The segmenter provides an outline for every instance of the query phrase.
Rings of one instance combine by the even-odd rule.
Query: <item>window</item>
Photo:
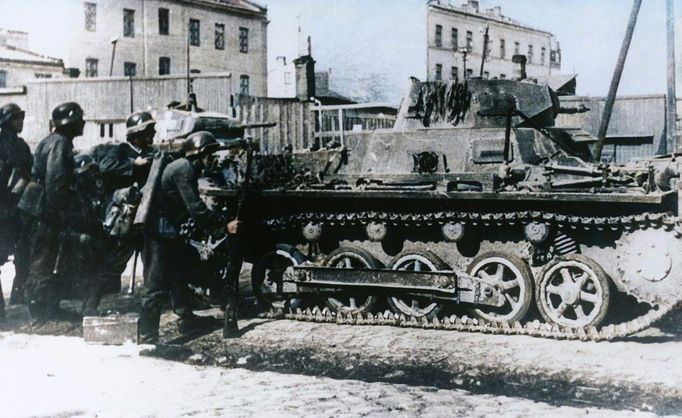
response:
[[[456,28],[452,28],[451,35],[451,42],[453,50],[458,48],[458,29]]]
[[[499,78],[502,79],[506,79],[506,74],[502,73]]]
[[[200,46],[200,20],[194,19],[190,19],[189,24],[189,41],[191,46]]]
[[[292,84],[292,73],[290,72],[285,72],[284,75],[284,83],[285,85],[289,85]]]
[[[435,80],[438,81],[442,80],[442,64],[436,64],[435,69]]]
[[[169,57],[160,57],[159,60],[159,75],[169,75],[171,72],[171,61]]]
[[[0,88],[6,88],[7,86],[7,72],[3,70],[0,70]]]
[[[489,73],[488,71],[484,71],[483,76],[484,79],[489,79]]]
[[[158,13],[159,35],[169,35],[169,28],[170,24],[169,15],[169,9],[163,8],[158,8]]]
[[[434,43],[436,47],[442,47],[442,29],[443,29],[441,25],[436,25],[435,30],[435,36]]]
[[[467,78],[472,77],[473,75],[473,69],[470,68],[466,70],[466,74]]]
[[[85,77],[97,77],[98,75],[98,59],[92,58],[87,58],[86,60]]]
[[[90,3],[86,2],[84,3],[85,23],[85,30],[92,32],[96,31],[96,8],[98,6],[94,3]]]
[[[467,31],[466,46],[469,51],[472,51],[473,49],[473,34],[471,31]]]
[[[458,67],[454,66],[452,67],[451,68],[451,80],[456,80],[458,77]]]
[[[500,59],[505,59],[506,57],[506,43],[504,39],[500,39]]]
[[[225,48],[225,25],[223,24],[216,23],[215,26],[215,49],[222,50],[226,49]]]
[[[37,79],[49,79],[53,77],[53,75],[49,73],[35,73],[34,76]]]
[[[248,53],[249,49],[249,30],[248,28],[240,27],[239,30],[239,49],[241,53]]]
[[[240,94],[243,95],[249,95],[249,89],[250,77],[247,75],[241,75],[240,78]]]
[[[135,33],[135,11],[130,9],[123,9],[123,37],[134,37]]]
[[[124,62],[124,75],[128,77],[135,77],[136,75],[136,63],[128,62]]]
[[[519,55],[520,53],[520,44],[519,42],[515,42],[514,45],[514,55]]]
[[[541,55],[540,57],[541,65],[545,65],[546,53],[546,49],[545,47],[541,47]]]
[[[533,61],[533,45],[529,45],[528,47],[528,51],[527,58],[528,63],[532,63]]]

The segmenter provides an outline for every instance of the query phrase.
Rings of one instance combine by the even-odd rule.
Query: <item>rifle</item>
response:
[[[239,277],[243,260],[243,255],[241,233],[241,226],[230,242],[230,249],[229,266],[226,275],[227,282],[225,286],[226,294],[226,304],[223,331],[223,338],[234,338],[239,337],[238,318],[238,314],[237,309],[238,305]],[[251,172],[254,148],[252,139],[248,139],[246,143],[247,148],[245,173],[241,188],[237,205],[235,220],[241,220],[243,211],[246,204],[247,196],[251,178]]]

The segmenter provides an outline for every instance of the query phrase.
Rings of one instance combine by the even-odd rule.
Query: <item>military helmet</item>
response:
[[[215,138],[213,134],[207,131],[201,131],[189,135],[183,144],[182,149],[184,153],[185,157],[200,157],[204,155],[212,153],[220,149],[220,145]]]
[[[132,114],[128,118],[126,124],[126,134],[130,135],[142,132],[150,126],[153,126],[157,123],[150,113],[146,111],[141,111]]]
[[[78,154],[74,156],[74,172],[76,175],[84,173],[91,169],[98,168],[95,161],[91,155],[87,154]]]
[[[67,102],[61,104],[54,108],[52,115],[52,120],[55,127],[61,127],[77,121],[82,121],[84,113],[82,109],[78,103],[72,102]]]
[[[23,116],[25,112],[15,103],[9,103],[0,107],[0,125],[4,125],[14,117],[14,116],[19,115]]]

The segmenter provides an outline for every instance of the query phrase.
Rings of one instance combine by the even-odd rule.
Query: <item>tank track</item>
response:
[[[643,315],[622,323],[598,327],[571,328],[554,325],[536,320],[524,324],[517,322],[510,324],[493,322],[466,316],[451,316],[439,318],[410,317],[396,314],[390,311],[364,314],[336,314],[326,307],[290,310],[272,309],[267,313],[267,317],[321,323],[333,323],[347,325],[378,325],[430,329],[476,332],[489,334],[522,335],[560,340],[605,341],[618,340],[646,329],[670,313],[682,307],[682,289],[676,294],[671,294],[669,298],[655,306]],[[338,226],[365,225],[370,222],[381,222],[390,225],[417,226],[436,225],[448,222],[462,222],[473,225],[488,226],[507,226],[537,221],[555,223],[559,228],[571,230],[581,229],[598,231],[607,229],[631,231],[637,229],[662,228],[674,234],[677,239],[682,238],[682,222],[678,217],[665,213],[646,213],[616,217],[593,217],[565,215],[534,211],[498,213],[446,212],[436,212],[411,214],[382,212],[328,213],[300,213],[289,216],[265,220],[266,225],[275,230],[289,229],[295,224],[304,225],[310,222]]]

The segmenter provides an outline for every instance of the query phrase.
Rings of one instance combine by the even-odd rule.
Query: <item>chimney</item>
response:
[[[308,54],[294,59],[296,79],[296,92],[297,98],[301,101],[309,101],[311,97],[315,97],[315,62],[311,55],[311,41],[309,36],[308,39]]]
[[[527,59],[525,55],[518,54],[520,55],[513,55],[512,62],[518,64],[518,66],[515,70],[515,79],[519,81],[523,80],[527,78],[526,67]]]
[[[479,1],[477,0],[467,0],[467,5],[466,3],[467,8],[474,12],[478,12],[479,10]]]

